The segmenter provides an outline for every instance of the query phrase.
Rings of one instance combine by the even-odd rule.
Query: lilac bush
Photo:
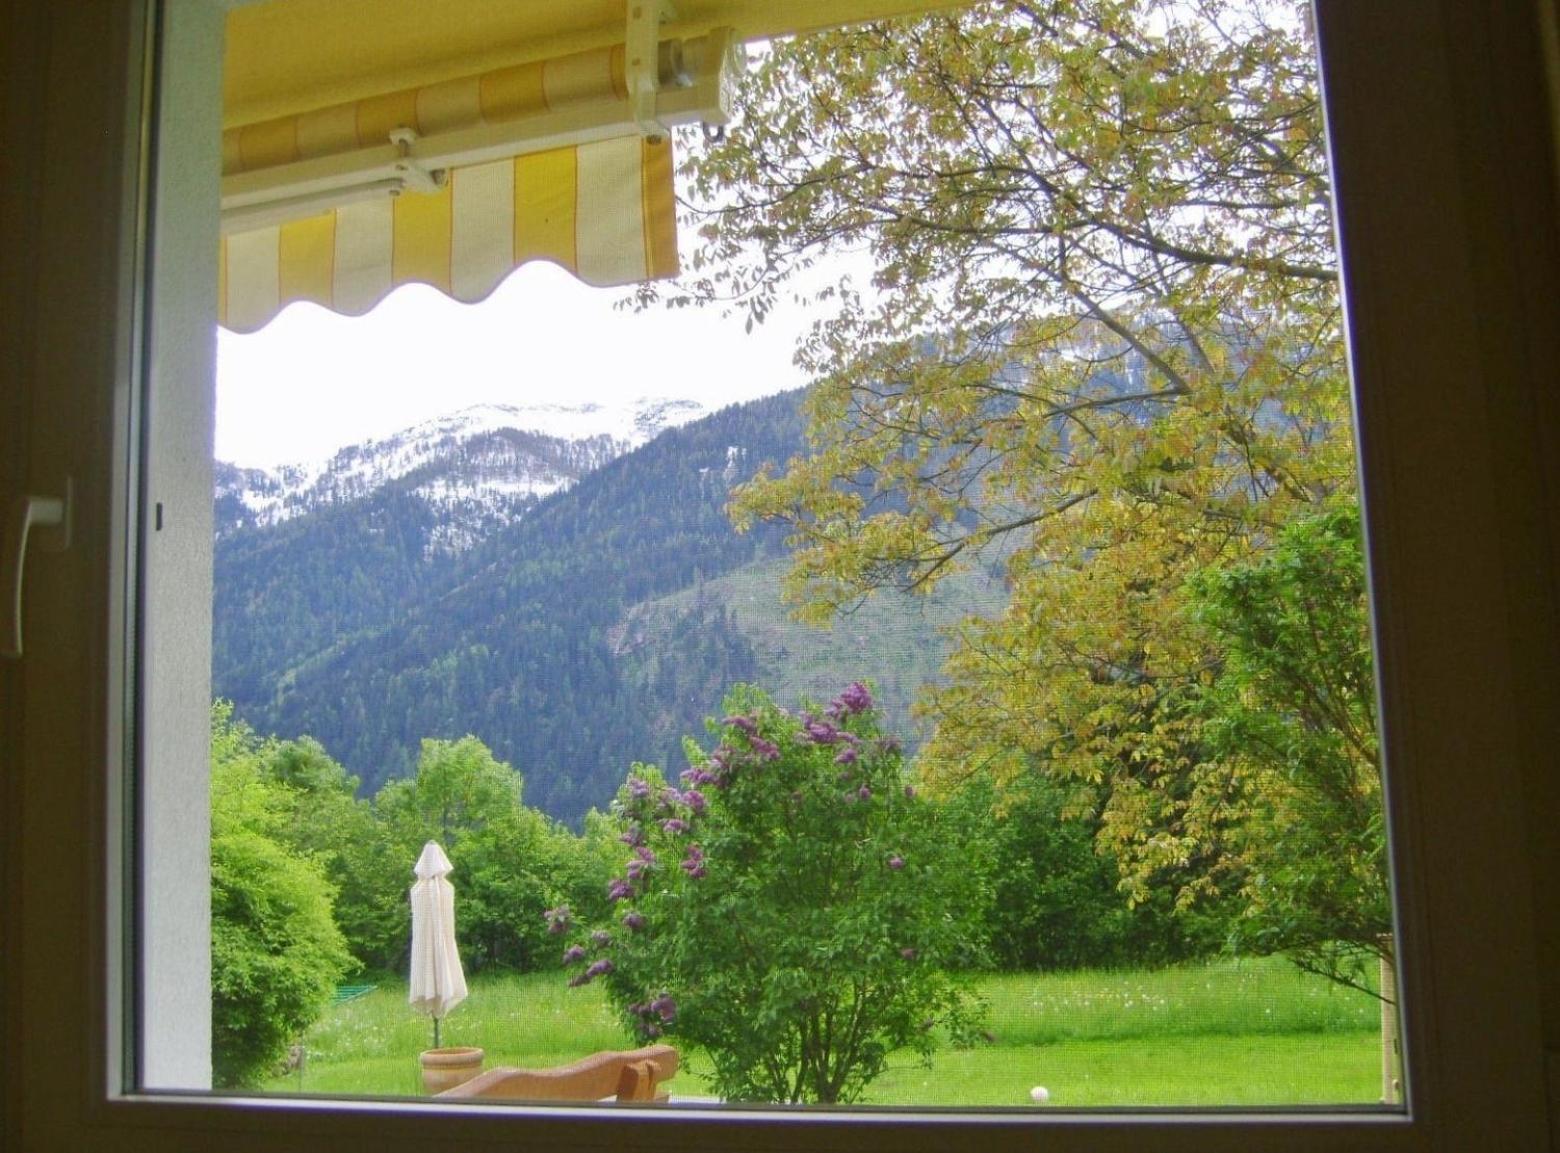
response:
[[[975,1003],[956,973],[971,960],[983,882],[938,809],[906,785],[899,743],[880,733],[868,686],[851,684],[828,706],[789,714],[752,687],[740,686],[726,699],[724,720],[709,724],[715,743],[708,751],[688,742],[690,768],[674,786],[652,766],[634,766],[612,809],[628,851],[609,888],[612,924],[593,933],[579,927],[571,985],[600,979],[636,1037],[644,1041],[669,1038],[704,1049],[714,1064],[714,1088],[729,1100],[836,1103],[854,1102],[897,1050],[928,1058],[941,1037],[971,1038],[978,1027]]]

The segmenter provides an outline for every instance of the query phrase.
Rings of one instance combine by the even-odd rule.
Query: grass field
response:
[[[1374,999],[1302,974],[1284,961],[1269,959],[1147,971],[990,975],[975,981],[989,1008],[990,1041],[968,1049],[941,1048],[928,1069],[907,1055],[871,1087],[865,1103],[882,1105],[1027,1106],[1031,1086],[1047,1086],[1051,1106],[1373,1104],[1380,1096],[1379,1008]],[[474,979],[470,998],[444,1022],[443,1044],[482,1046],[488,1066],[561,1064],[598,1049],[631,1047],[596,986],[569,990],[558,973]],[[406,1007],[404,987],[389,984],[364,997],[335,1007],[307,1035],[304,1067],[265,1086],[270,1091],[330,1094],[414,1095],[421,1091],[416,1054],[431,1045],[431,1025]],[[697,1053],[684,1053],[684,1067],[671,1087],[676,1095],[707,1096],[706,1061]]]

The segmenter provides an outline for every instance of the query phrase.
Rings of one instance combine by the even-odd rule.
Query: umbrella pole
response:
[[[434,1035],[434,1043],[433,1047],[436,1049],[440,1048],[440,1019],[437,1015],[433,1017]]]

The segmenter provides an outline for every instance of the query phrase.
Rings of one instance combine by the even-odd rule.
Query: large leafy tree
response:
[[[1246,564],[1208,571],[1192,581],[1193,617],[1221,643],[1224,659],[1198,704],[1208,756],[1188,773],[1194,785],[1190,810],[1219,842],[1243,899],[1244,913],[1234,922],[1236,935],[1259,951],[1285,950],[1305,968],[1344,980],[1357,981],[1362,959],[1391,957],[1390,906],[1371,650],[1368,643],[1366,592],[1358,515],[1347,509],[1286,525],[1272,550]]]
[[[854,251],[870,268],[870,283],[826,285],[831,314],[801,345],[798,358],[813,374],[810,453],[738,495],[738,519],[787,521],[796,553],[788,590],[807,613],[828,617],[884,586],[926,589],[963,564],[1000,565],[1012,592],[1006,613],[964,624],[945,684],[922,703],[937,726],[923,761],[933,781],[949,783],[978,774],[1009,782],[1038,770],[1072,783],[1114,840],[1129,892],[1141,898],[1145,878],[1168,879],[1183,906],[1239,888],[1222,827],[1245,818],[1235,805],[1202,804],[1194,769],[1210,757],[1197,700],[1224,658],[1220,640],[1192,618],[1192,577],[1258,554],[1292,518],[1352,500],[1353,460],[1321,112],[1303,4],[1201,0],[1171,6],[1147,0],[1014,0],[898,25],[858,27],[771,47],[740,94],[738,130],[697,152],[689,166],[704,240],[683,298],[729,301],[758,321],[823,253]]]

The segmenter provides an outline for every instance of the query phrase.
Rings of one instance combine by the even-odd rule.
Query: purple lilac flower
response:
[[[631,911],[622,918],[623,924],[631,930],[636,932],[641,930],[645,927],[646,919],[644,915],[637,911]]]
[[[905,866],[905,862],[902,856],[896,853],[888,858],[887,865],[891,870],[898,871],[902,870]]]
[[[628,880],[637,881],[655,865],[656,857],[652,849],[644,846],[638,846],[635,851],[635,858],[628,863],[627,868]]]
[[[635,799],[646,799],[650,794],[650,787],[648,782],[642,778],[638,777],[634,777],[629,779],[629,791],[631,796]]]
[[[584,975],[587,980],[612,972],[615,967],[613,961],[607,958],[601,958],[591,964],[585,971]]]
[[[660,793],[658,799],[660,809],[664,811],[674,809],[682,801],[682,794],[675,788],[667,785]]]
[[[690,789],[682,794],[682,801],[693,814],[702,814],[706,810],[707,800],[703,793],[695,789]]]
[[[837,699],[838,704],[848,713],[860,713],[870,709],[873,704],[870,692],[860,681],[854,682],[843,690]]]
[[[756,736],[757,730],[757,722],[752,716],[734,715],[723,719],[722,724],[731,727],[735,727],[750,737]]]
[[[632,893],[632,888],[630,883],[627,879],[619,878],[613,880],[609,886],[608,897],[610,901],[618,901],[629,897]]]
[[[604,930],[596,930],[591,935],[592,943],[598,948],[606,948],[610,946],[612,939],[610,933]]]
[[[662,822],[662,828],[665,833],[669,835],[676,835],[687,831],[690,828],[687,822],[679,818],[670,818]]]
[[[704,858],[701,847],[696,844],[689,846],[685,857],[680,863],[680,868],[691,878],[695,879],[702,878],[705,874]]]
[[[574,964],[584,959],[586,955],[584,948],[579,945],[573,945],[564,951],[562,959],[564,964]]]
[[[638,846],[644,843],[644,834],[642,828],[637,824],[631,824],[619,838],[622,843],[631,846]]]
[[[548,924],[548,932],[555,935],[563,933],[568,929],[571,919],[571,913],[567,905],[561,905],[543,912]]]
[[[837,743],[840,739],[840,732],[834,725],[814,719],[808,719],[802,728],[806,734],[814,743],[827,745]]]
[[[780,755],[780,750],[776,744],[764,738],[755,736],[750,739],[750,746],[761,761],[772,761],[778,759]]]
[[[652,1012],[664,1022],[669,1023],[676,1017],[676,1003],[670,995],[663,993],[651,1002],[647,1007]]]
[[[859,800],[866,801],[871,799],[872,793],[870,786],[866,784],[862,784],[857,793]]]
[[[851,765],[856,763],[858,756],[856,749],[847,745],[838,753],[834,759],[834,763],[842,765]]]

